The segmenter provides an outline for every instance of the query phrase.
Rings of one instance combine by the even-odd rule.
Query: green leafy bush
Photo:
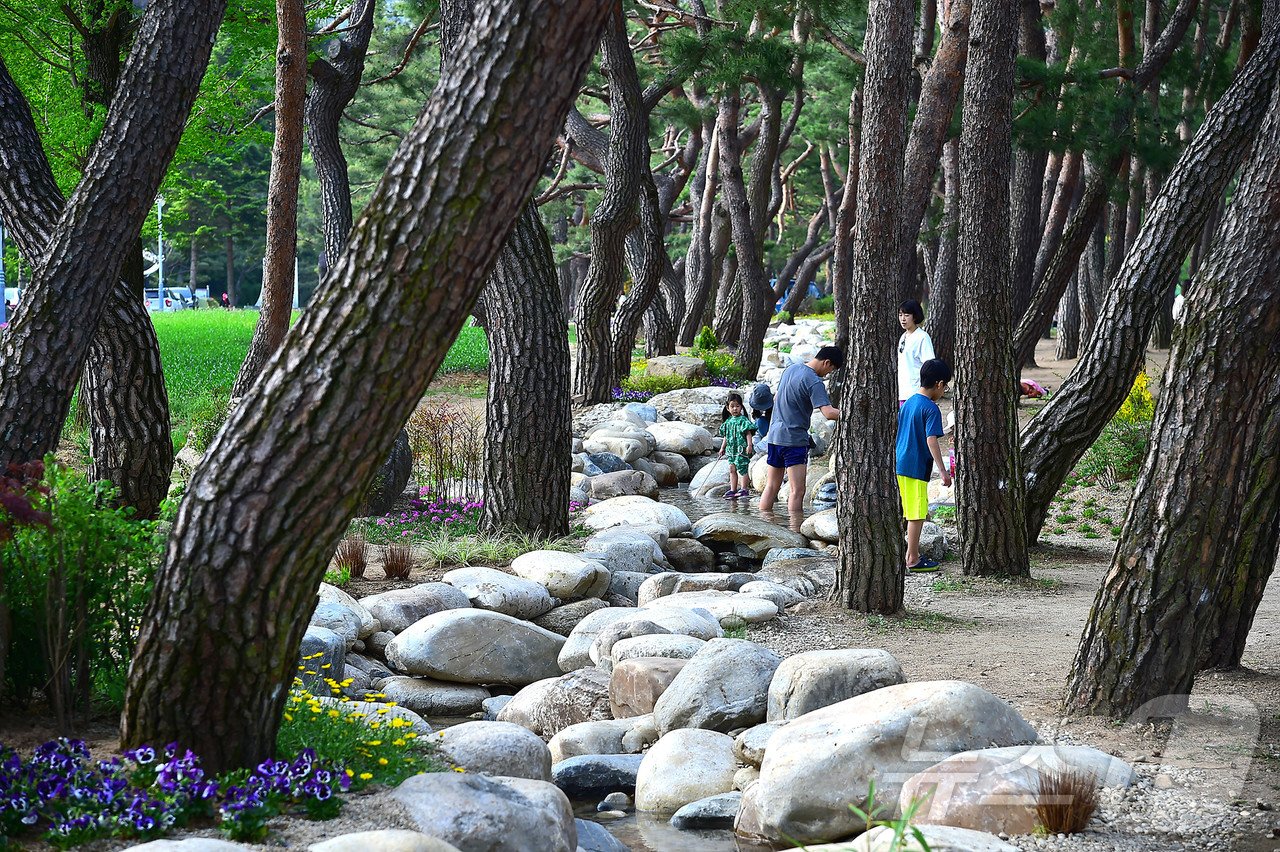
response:
[[[1155,403],[1149,388],[1150,380],[1145,372],[1139,374],[1124,403],[1076,466],[1075,475],[1082,480],[1107,486],[1136,478],[1147,452]]]
[[[802,311],[803,315],[826,314],[834,312],[834,296],[823,296],[812,301],[808,308]]]
[[[778,312],[776,315],[776,319],[779,324],[793,324],[793,318],[791,312],[784,310]]]
[[[675,375],[654,376],[634,374],[622,379],[621,390],[636,393],[646,393],[651,396],[679,389],[705,386],[709,383],[707,378],[701,377],[686,378]]]
[[[693,347],[694,354],[714,350],[719,347],[719,342],[713,330],[708,326],[704,325],[695,337]]]
[[[51,455],[44,465],[30,465],[24,480],[8,479],[7,495],[0,514],[21,521],[14,513],[15,499],[21,497],[45,522],[18,523],[0,541],[0,607],[7,611],[11,630],[9,648],[0,647],[0,660],[5,660],[4,689],[20,702],[29,701],[36,690],[45,691],[60,727],[71,728],[75,715],[85,711],[94,697],[117,707],[122,701],[124,683],[142,613],[149,598],[162,543],[154,523],[134,520],[130,508],[116,508],[117,492],[109,483],[89,483],[82,474],[54,463]]]
[[[742,378],[742,373],[731,352],[717,350],[699,352],[698,357],[702,358],[706,364],[708,375],[712,378],[737,379]]]

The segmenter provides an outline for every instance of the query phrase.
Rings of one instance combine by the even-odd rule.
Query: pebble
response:
[[[603,820],[612,821],[625,818],[629,815],[626,812],[618,810],[605,810],[597,813],[597,820]]]
[[[619,791],[608,794],[602,801],[598,810],[630,810],[633,806],[631,798],[628,794]]]

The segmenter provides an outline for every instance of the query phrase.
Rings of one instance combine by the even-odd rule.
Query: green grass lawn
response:
[[[214,309],[151,314],[157,335],[170,403],[172,433],[176,447],[182,447],[192,426],[220,420],[237,373],[248,349],[259,314],[255,311],[227,311]],[[463,328],[445,358],[440,373],[488,372],[487,340],[483,328],[468,326]]]

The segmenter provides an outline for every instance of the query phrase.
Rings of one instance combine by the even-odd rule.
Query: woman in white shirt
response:
[[[909,300],[902,303],[899,310],[899,322],[904,331],[898,343],[898,393],[900,406],[920,389],[920,371],[923,363],[936,357],[931,339],[921,326],[924,320],[923,309],[918,301]]]

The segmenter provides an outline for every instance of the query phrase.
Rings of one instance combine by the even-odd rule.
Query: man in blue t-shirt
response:
[[[896,448],[896,470],[904,516],[907,521],[907,541],[906,568],[911,571],[936,571],[939,563],[920,557],[919,546],[923,525],[928,513],[928,498],[927,487],[934,463],[938,464],[944,487],[950,486],[951,478],[943,462],[938,438],[944,434],[943,419],[936,401],[942,397],[952,376],[951,367],[940,358],[923,362],[920,372],[920,389],[900,406]]]
[[[842,350],[835,346],[824,346],[809,362],[792,364],[785,369],[780,379],[768,435],[767,460],[767,481],[760,499],[759,507],[762,512],[771,512],[785,474],[790,485],[788,508],[791,527],[798,531],[803,515],[803,503],[806,486],[810,419],[814,409],[819,409],[828,420],[838,420],[841,412],[832,405],[823,380],[835,370],[843,366],[845,358]]]

